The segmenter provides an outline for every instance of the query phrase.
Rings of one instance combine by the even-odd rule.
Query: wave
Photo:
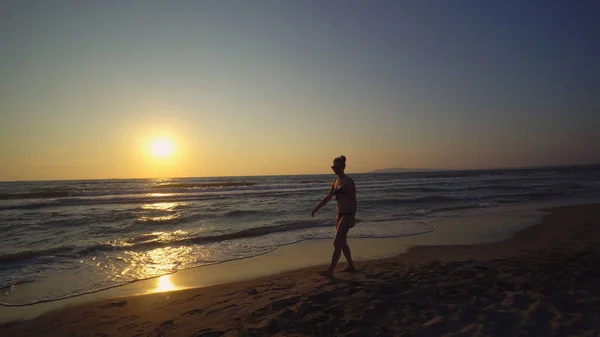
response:
[[[460,187],[456,186],[436,187],[435,186],[429,187],[409,187],[397,189],[400,191],[405,192],[420,192],[424,193],[437,192],[444,192],[467,191],[484,191],[489,190],[502,191],[523,190],[528,186],[504,185],[499,185],[490,185],[470,186]]]
[[[38,200],[31,202],[25,202],[0,206],[0,210],[21,209],[34,209],[57,206],[103,204],[146,203],[167,202],[218,199],[222,199],[240,195],[249,196],[275,196],[279,197],[303,195],[319,190],[326,190],[317,186],[309,186],[302,184],[272,185],[263,185],[248,189],[251,185],[240,185],[232,183],[229,187],[217,186],[200,189],[189,188],[165,189],[139,189],[104,192],[90,191],[68,192],[64,191],[44,192],[44,199],[39,192],[4,194],[0,195],[5,200],[46,199],[49,200]],[[24,199],[26,195],[30,197]]]
[[[142,194],[116,195],[98,196],[94,197],[88,196],[79,196],[75,194],[71,194],[67,197],[41,201],[4,205],[0,206],[0,210],[39,209],[50,207],[77,205],[89,205],[100,204],[104,205],[113,204],[141,204],[145,203],[178,202],[204,200],[219,200],[243,196],[248,197],[252,196],[269,197],[296,197],[313,193],[319,188],[309,188],[292,190],[276,190],[264,188],[265,189],[255,189],[243,191],[211,191],[192,193],[180,190],[158,193],[146,192]]]
[[[72,251],[76,248],[72,246],[61,246],[63,247],[58,247],[39,250],[24,251],[2,255],[0,255],[0,265],[7,264],[23,260],[26,260],[38,257],[49,256],[57,255],[67,253]]]
[[[472,200],[482,198],[477,196],[452,196],[433,195],[429,196],[412,197],[398,198],[392,198],[375,200],[371,200],[361,201],[360,204],[375,205],[388,205],[392,206],[405,204],[428,203],[439,203],[455,201],[464,200]]]
[[[235,232],[222,234],[181,238],[161,241],[160,236],[154,235],[143,235],[123,240],[116,241],[84,247],[64,246],[41,250],[24,251],[10,254],[0,255],[0,264],[7,264],[25,260],[48,256],[80,257],[86,255],[119,250],[135,250],[160,248],[170,246],[183,246],[249,238],[276,233],[320,227],[330,227],[332,223],[328,222],[287,221],[279,225],[264,227],[253,228]]]
[[[497,169],[475,170],[445,170],[433,171],[409,172],[381,173],[376,173],[383,175],[393,175],[409,177],[424,177],[431,178],[444,177],[448,178],[459,177],[500,177],[537,176],[553,176],[559,174],[577,174],[583,172],[588,173],[600,170],[600,165],[577,165],[573,166],[538,167],[522,168],[511,168]]]
[[[486,180],[482,182],[474,182],[470,184],[458,183],[454,184],[442,183],[421,183],[417,183],[403,187],[391,185],[393,186],[384,185],[376,186],[378,192],[405,192],[428,193],[442,192],[477,191],[489,191],[490,193],[504,191],[527,191],[531,192],[537,189],[550,188],[565,190],[582,189],[593,189],[599,186],[591,183],[568,181],[558,182],[552,181],[536,182],[529,179],[513,179],[509,180],[505,179],[494,183]]]
[[[10,268],[10,264],[49,256],[74,258],[116,251],[135,251],[177,246],[183,246],[204,244],[257,237],[272,234],[296,231],[317,228],[332,227],[332,223],[328,221],[282,220],[271,226],[251,228],[229,233],[199,236],[183,237],[175,232],[165,235],[153,234],[144,234],[124,239],[119,239],[103,243],[91,245],[86,247],[78,246],[62,246],[39,250],[24,251],[0,255],[0,264]],[[252,214],[256,212],[234,211],[229,213],[241,215]],[[151,220],[145,218],[142,222]],[[180,220],[176,217],[175,221]],[[398,220],[398,218],[389,220]]]
[[[35,277],[29,276],[24,276],[26,277],[9,278],[11,279],[4,280],[0,282],[0,290],[9,289],[17,285],[19,285],[29,283],[33,283],[36,281]]]
[[[40,191],[37,191],[25,193],[12,193],[0,194],[0,200],[8,200],[29,199],[40,199],[57,198],[61,198],[70,196],[70,192],[65,190],[44,190]]]
[[[317,180],[302,180],[298,182],[301,184],[310,184],[319,183],[323,183],[323,181]]]
[[[184,238],[168,241],[140,241],[141,237],[132,238],[128,240],[124,241],[125,245],[109,245],[111,250],[122,248],[132,249],[162,247],[172,245],[180,245],[201,244],[231,240],[248,238],[266,235],[275,233],[292,231],[320,227],[330,227],[331,223],[327,222],[287,221],[282,224],[273,226],[261,227],[252,228],[240,231],[222,234]],[[128,241],[135,243],[128,245]],[[102,249],[105,248],[103,244]]]
[[[253,196],[260,197],[295,198],[312,194],[325,189],[322,184],[315,187],[309,187],[305,185],[289,184],[283,190],[281,185],[263,185],[247,190],[226,190],[205,191],[192,193],[193,189],[185,191],[179,190],[174,193],[155,193],[147,192],[142,194],[110,195],[93,197],[87,196],[79,196],[75,193],[60,191],[51,191],[0,195],[5,199],[17,199],[25,195],[35,198],[42,193],[49,199],[28,202],[8,203],[0,206],[0,210],[42,209],[52,207],[79,205],[138,204],[150,203],[216,200]],[[361,189],[363,195],[370,197],[374,190],[377,194],[388,193],[416,194],[416,196],[409,196],[398,198],[371,200],[366,201],[373,204],[399,205],[412,203],[443,202],[511,197],[519,197],[542,198],[549,196],[561,195],[570,192],[596,192],[600,186],[597,182],[586,183],[566,182],[553,184],[516,184],[492,184],[476,186],[429,186],[422,184],[415,184],[404,187],[380,185],[376,190],[371,187]],[[473,195],[458,195],[465,192],[473,192]],[[237,216],[235,212],[225,216]]]
[[[256,215],[265,215],[269,213],[269,212],[257,210],[234,210],[225,213],[224,216],[229,217],[240,217]]]
[[[170,193],[188,193],[192,190],[208,190],[217,191],[220,189],[227,191],[233,188],[245,188],[257,185],[255,182],[248,182],[241,181],[237,182],[213,182],[191,183],[169,183],[157,185],[143,185],[136,188],[129,185],[96,187],[89,189],[82,185],[76,185],[54,188],[45,188],[26,192],[8,193],[0,193],[0,200],[15,200],[38,199],[54,199],[72,197],[106,197],[124,195],[139,195],[155,193],[164,193],[166,189]]]
[[[223,188],[228,187],[248,187],[257,185],[257,183],[249,182],[212,182],[210,183],[173,183],[163,184],[154,186],[152,187],[160,189],[171,188],[198,189],[204,188],[219,187]]]
[[[166,195],[148,195],[126,196],[103,198],[89,198],[84,197],[80,198],[66,198],[48,201],[34,202],[0,206],[0,210],[37,209],[60,206],[83,205],[92,205],[101,204],[105,205],[112,204],[139,204],[150,203],[173,202],[177,202],[205,200],[219,200],[231,198],[229,197],[231,196],[215,194],[210,195],[188,194],[173,195],[168,194]]]
[[[0,206],[0,211],[7,210],[19,210],[36,209],[40,209],[42,208],[55,206],[61,204],[54,202],[36,202],[38,203],[19,204],[3,206]]]
[[[395,215],[399,217],[416,216],[422,216],[427,215],[433,213],[451,211],[462,210],[477,209],[493,207],[500,205],[498,202],[483,202],[485,203],[480,203],[457,205],[453,206],[430,208],[420,209],[409,211],[409,212],[397,215]]]
[[[525,199],[530,198],[544,198],[556,196],[561,196],[568,195],[570,191],[564,190],[548,190],[544,191],[534,191],[517,195],[510,195],[513,196],[520,196]]]
[[[0,200],[39,199],[47,199],[27,202],[0,205],[0,210],[21,209],[37,209],[56,206],[103,204],[147,203],[187,201],[213,199],[220,199],[237,196],[284,197],[294,197],[311,194],[321,190],[326,192],[326,186],[322,184],[315,185],[299,184],[275,185],[262,185],[251,188],[245,188],[255,185],[244,185],[240,182],[230,183],[230,188],[217,187],[200,189],[188,188],[153,190],[131,190],[126,192],[129,194],[120,194],[124,191],[107,194],[96,195],[92,192],[70,192],[62,190],[1,194]],[[433,193],[450,193],[470,191],[487,191],[489,195],[501,195],[497,192],[509,191],[524,191],[535,192],[539,189],[552,186],[561,190],[597,190],[599,186],[595,183],[585,183],[567,182],[555,184],[534,184],[512,180],[511,184],[488,184],[468,186],[441,184],[437,186],[431,186],[431,183],[394,184],[368,185],[358,186],[363,193],[372,193],[373,189],[380,193],[386,192],[390,193],[395,192],[420,194]],[[417,202],[420,197],[424,201],[444,201],[444,197],[451,200],[462,197],[432,196],[415,196]],[[415,200],[403,198],[398,203]],[[197,184],[183,184],[187,186],[197,186]]]
[[[375,206],[385,205],[392,206],[418,204],[439,204],[463,201],[480,201],[489,200],[493,202],[503,203],[508,202],[522,201],[534,199],[543,199],[568,195],[571,191],[568,189],[562,189],[547,189],[524,191],[520,193],[501,193],[453,195],[439,195],[439,194],[424,196],[389,198],[365,200],[360,202],[360,205]],[[447,191],[450,193],[455,191]]]
[[[173,214],[158,216],[143,216],[137,219],[136,218],[136,222],[141,223],[157,223],[164,224],[169,223],[176,222],[182,218],[180,216],[177,212]]]

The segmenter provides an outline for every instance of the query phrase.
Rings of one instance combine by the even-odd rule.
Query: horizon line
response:
[[[557,168],[575,167],[596,166],[600,166],[600,163],[592,164],[575,164],[553,165],[524,166],[518,167],[473,168],[468,169],[432,168],[409,168],[395,167],[376,169],[364,172],[353,172],[348,174],[378,174],[393,173],[397,174],[402,173],[422,173],[426,171],[430,173],[437,172],[460,171],[489,171],[512,170],[542,169]],[[171,177],[161,177],[109,178],[90,178],[68,179],[27,180],[0,180],[0,183],[29,182],[54,182],[77,181],[89,181],[112,180],[143,180],[176,179],[208,178],[261,177],[305,176],[326,175],[333,175],[330,173],[300,173],[296,174],[273,174],[251,175],[208,176],[193,176]],[[404,170],[401,172],[376,172],[386,170]]]

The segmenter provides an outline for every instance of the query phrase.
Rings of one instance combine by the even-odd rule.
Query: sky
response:
[[[224,1],[1,1],[0,7],[0,180],[26,180],[216,176],[329,173],[332,158],[345,154],[348,173],[393,167],[463,169],[600,163],[597,135],[600,124],[600,1],[432,1]],[[160,136],[172,143],[173,153],[162,157],[152,156],[151,143]]]

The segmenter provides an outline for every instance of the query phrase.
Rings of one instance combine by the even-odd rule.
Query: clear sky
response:
[[[15,1],[0,2],[0,180],[60,179],[327,173],[334,157],[344,153],[348,158],[348,172],[362,172],[385,167],[428,168],[478,168],[600,163],[600,42],[600,1],[431,1],[216,1]],[[174,149],[158,157],[149,144],[161,136]]]

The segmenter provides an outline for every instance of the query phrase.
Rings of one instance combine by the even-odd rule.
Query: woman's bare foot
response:
[[[348,266],[346,267],[345,268],[341,270],[341,272],[352,273],[357,272],[357,268]]]
[[[333,273],[332,271],[326,270],[325,271],[321,271],[317,272],[319,275],[330,278],[334,278]]]

